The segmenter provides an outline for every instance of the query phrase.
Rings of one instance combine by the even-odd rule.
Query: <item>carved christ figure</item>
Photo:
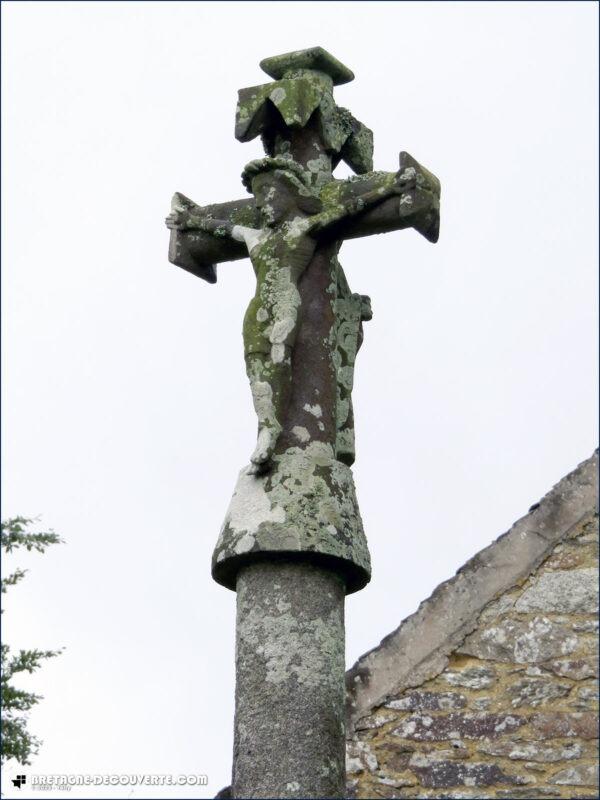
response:
[[[355,194],[349,201],[325,208],[314,192],[306,184],[303,169],[291,159],[280,157],[268,157],[248,163],[242,175],[242,182],[254,196],[262,225],[259,229],[236,225],[224,220],[195,217],[188,212],[175,210],[165,220],[169,228],[179,230],[200,230],[218,237],[230,237],[245,244],[256,275],[256,291],[246,311],[243,326],[244,354],[258,425],[257,445],[251,456],[250,472],[258,473],[267,471],[279,436],[291,389],[291,357],[298,327],[300,300],[298,283],[314,253],[318,238],[336,223],[382,201],[395,194],[401,195],[415,186],[413,170],[397,173],[395,182],[388,187]]]

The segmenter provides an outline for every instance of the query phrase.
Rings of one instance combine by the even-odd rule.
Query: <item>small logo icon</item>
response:
[[[22,785],[26,784],[26,776],[24,775],[17,775],[16,778],[12,779],[12,782],[14,786],[20,789]]]

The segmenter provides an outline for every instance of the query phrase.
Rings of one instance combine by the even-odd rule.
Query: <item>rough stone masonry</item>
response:
[[[345,791],[344,740],[344,597],[362,588],[370,580],[370,560],[356,497],[351,467],[355,457],[354,420],[351,397],[356,357],[371,310],[369,297],[351,291],[337,256],[344,239],[412,227],[433,243],[439,235],[439,180],[407,153],[400,153],[399,171],[375,172],[372,168],[373,137],[370,129],[334,101],[333,87],[353,80],[352,72],[322,48],[317,47],[265,59],[260,66],[274,81],[239,91],[235,135],[242,143],[260,136],[267,156],[247,163],[241,180],[253,198],[200,207],[176,192],[166,224],[171,230],[169,260],[213,284],[218,263],[248,256],[256,277],[256,290],[248,305],[243,325],[244,357],[257,424],[256,444],[240,474],[213,556],[212,573],[216,581],[237,593],[236,702],[232,796],[246,798],[344,797]],[[342,159],[357,175],[337,181],[332,172]]]
[[[565,478],[505,534],[462,567],[376,648],[362,657],[347,674],[348,706],[348,797],[369,798],[571,798],[575,800],[598,797],[598,452]]]

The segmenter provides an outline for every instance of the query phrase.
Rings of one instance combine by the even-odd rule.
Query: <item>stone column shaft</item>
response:
[[[240,569],[237,579],[236,700],[232,794],[234,798],[341,798],[345,796],[344,675],[345,671],[344,608],[345,586],[342,578],[329,569],[303,561],[274,560],[253,563]]]

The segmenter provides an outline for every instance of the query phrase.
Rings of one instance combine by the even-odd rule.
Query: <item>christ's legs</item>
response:
[[[266,471],[281,432],[285,413],[290,398],[292,378],[291,367],[291,354],[296,336],[300,298],[295,279],[297,271],[277,263],[258,275],[256,295],[249,304],[244,320],[243,332],[247,374],[249,378],[255,410],[258,418],[258,439],[256,448],[251,457],[254,472]]]
[[[258,434],[256,447],[251,457],[251,471],[257,472],[263,471],[267,468],[282,429],[282,422],[291,386],[291,347],[283,342],[285,338],[276,317],[276,309],[266,303],[263,298],[255,297],[250,303],[245,316],[243,329],[246,369],[250,384],[253,402],[258,420]],[[273,343],[273,339],[281,340]]]
[[[291,381],[291,348],[282,346],[281,361],[274,362],[269,354],[258,352],[245,354],[246,368],[250,384],[254,406],[258,419],[258,434],[256,447],[251,457],[252,471],[259,472],[265,469],[270,460],[282,429],[282,418],[288,398]]]

